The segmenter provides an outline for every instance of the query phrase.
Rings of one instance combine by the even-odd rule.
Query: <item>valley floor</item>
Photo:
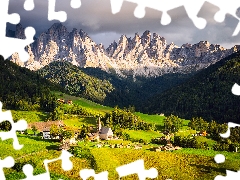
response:
[[[145,146],[140,150],[122,148],[111,148],[107,147],[97,148],[97,142],[80,142],[79,146],[86,151],[81,151],[82,157],[78,154],[71,158],[74,165],[72,170],[64,172],[61,168],[60,162],[51,163],[49,167],[53,179],[61,178],[66,179],[79,179],[79,171],[83,169],[94,169],[98,173],[104,171],[109,171],[109,180],[117,179],[118,175],[116,171],[117,167],[133,162],[140,159],[144,160],[146,170],[154,166],[158,171],[158,180],[173,179],[183,180],[187,179],[191,180],[200,179],[204,179],[209,180],[220,174],[225,175],[225,170],[227,169],[236,171],[239,170],[240,158],[240,154],[238,153],[221,152],[227,156],[226,163],[220,164],[215,163],[213,159],[215,155],[220,152],[214,152],[210,150],[184,149],[172,152],[154,152],[149,150],[149,146]],[[11,140],[1,142],[1,148],[0,157],[4,158],[10,155],[15,158],[15,162],[18,166],[15,165],[14,168],[6,169],[4,170],[7,179],[23,179],[25,177],[21,169],[23,165],[29,163],[34,166],[34,174],[39,174],[44,173],[43,162],[44,159],[53,159],[58,157],[61,151],[55,150],[59,143],[48,140],[42,140],[41,138],[33,136],[20,135],[18,136],[20,143],[24,144],[23,150],[15,151],[12,147]],[[137,179],[137,175],[132,175],[122,179]]]
[[[168,179],[177,180],[208,180],[213,179],[218,175],[226,176],[226,169],[233,171],[239,170],[240,160],[240,152],[215,151],[211,149],[208,150],[191,148],[182,148],[178,150],[170,151],[161,151],[157,152],[152,149],[159,147],[159,144],[155,144],[150,140],[163,136],[163,122],[164,116],[154,115],[148,115],[137,112],[134,113],[142,118],[145,122],[152,123],[156,125],[157,130],[134,130],[126,129],[122,132],[129,136],[128,140],[103,140],[99,142],[89,142],[89,140],[80,140],[68,150],[74,156],[70,158],[73,163],[73,169],[69,171],[63,171],[61,167],[61,162],[59,161],[49,164],[49,168],[52,179],[68,179],[66,180],[80,179],[79,174],[80,170],[85,169],[94,169],[96,173],[108,171],[108,179],[114,180],[119,178],[116,168],[138,160],[144,159],[145,169],[156,168],[159,176],[155,179],[164,180]],[[34,168],[34,175],[41,174],[46,172],[43,165],[44,159],[53,159],[58,158],[61,153],[59,149],[61,143],[53,139],[42,139],[42,136],[34,135],[33,130],[29,129],[26,134],[18,133],[19,142],[25,146],[22,149],[17,151],[12,148],[12,140],[0,141],[1,147],[0,155],[1,159],[11,156],[15,159],[15,166],[11,168],[5,168],[4,171],[7,179],[13,180],[26,178],[22,170],[23,165],[30,163]],[[96,126],[97,116],[86,116],[72,115],[70,116],[62,114],[64,124],[69,128],[77,129],[83,125]],[[12,111],[13,119],[25,119],[28,123],[41,122],[47,121],[49,115],[45,112],[29,111]],[[91,111],[97,114],[103,112],[110,112],[114,108],[105,107],[83,99],[75,99],[73,103],[79,104],[85,108],[90,108]],[[184,120],[182,129],[175,134],[184,137],[187,135],[196,133],[196,131],[188,128],[189,120]],[[215,154],[225,154],[226,160],[224,163],[218,164],[214,161]],[[208,144],[211,148],[216,141],[206,137],[198,137],[199,141]],[[137,175],[134,174],[120,179],[138,179]]]

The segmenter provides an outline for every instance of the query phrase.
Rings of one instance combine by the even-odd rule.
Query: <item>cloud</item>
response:
[[[218,10],[218,8],[208,3],[205,3],[198,16],[205,18],[208,23],[207,27],[203,30],[200,30],[195,27],[193,23],[188,17],[184,8],[180,7],[174,10],[169,11],[169,13],[172,18],[171,24],[164,26],[160,24],[161,17],[162,13],[158,11],[146,8],[146,16],[141,19],[136,18],[133,13],[136,6],[137,5],[129,2],[124,2],[121,11],[114,15],[111,12],[110,0],[82,0],[82,6],[78,9],[74,9],[70,7],[70,0],[57,0],[56,11],[66,11],[69,19],[64,24],[70,32],[73,28],[82,29],[89,34],[92,39],[98,43],[103,43],[106,47],[115,40],[118,41],[119,37],[124,34],[132,38],[137,31],[141,35],[146,30],[157,33],[161,36],[165,37],[168,43],[173,42],[179,46],[185,43],[189,43],[193,44],[203,40],[207,40],[211,43],[219,44],[223,44],[229,48],[235,43],[238,43],[240,39],[239,35],[235,37],[231,37],[232,34],[237,25],[238,20],[229,16],[226,17],[226,21],[222,23],[218,23],[213,19],[214,15]],[[21,22],[24,27],[29,26],[33,26],[36,30],[38,35],[48,29],[53,23],[59,21],[48,21],[47,16],[47,6],[48,8],[47,0],[35,1],[35,10],[28,12],[23,9],[24,0],[11,0],[9,10],[10,13],[19,13],[21,17]],[[13,29],[14,27],[9,24],[9,28]]]

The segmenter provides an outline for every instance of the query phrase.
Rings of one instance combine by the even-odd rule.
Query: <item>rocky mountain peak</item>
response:
[[[84,39],[88,37],[88,34],[81,29],[80,29],[79,33],[82,39]]]
[[[219,45],[211,43],[207,41],[201,41],[195,44],[186,43],[179,47],[173,43],[168,44],[165,38],[156,33],[152,33],[147,29],[141,36],[137,33],[135,33],[134,37],[130,38],[125,35],[121,36],[118,42],[114,41],[105,49],[102,44],[97,44],[90,38],[88,34],[81,29],[78,31],[75,27],[71,32],[67,32],[67,28],[60,23],[55,23],[45,32],[41,33],[34,43],[27,47],[27,50],[31,57],[28,62],[22,64],[16,52],[10,59],[20,65],[33,70],[36,70],[54,61],[64,60],[81,67],[98,67],[107,72],[114,69],[117,74],[124,77],[126,75],[152,77],[160,76],[167,73],[173,73],[177,72],[182,73],[187,73],[199,70],[207,67],[212,64],[233,53],[240,50],[240,45],[237,45],[230,49],[226,49]],[[25,38],[23,28],[20,24],[16,26],[16,32],[10,34],[15,34],[15,37],[21,38]]]
[[[141,42],[143,46],[149,45],[149,44],[151,40],[151,34],[149,30],[146,30],[141,37]]]

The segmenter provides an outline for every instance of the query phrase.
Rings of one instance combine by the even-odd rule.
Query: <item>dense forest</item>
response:
[[[193,75],[191,74],[167,74],[160,77],[154,78],[148,78],[138,77],[134,79],[130,77],[126,78],[122,78],[113,73],[110,74],[98,68],[81,68],[74,65],[68,62],[61,62],[53,62],[38,71],[41,76],[51,81],[52,82],[57,83],[66,90],[69,94],[85,98],[101,104],[113,107],[118,106],[122,108],[130,105],[134,105],[137,110],[142,110],[138,107],[145,101],[157,93],[159,93],[183,82],[187,79]]]
[[[107,93],[109,93],[114,89],[111,83],[107,80],[101,80],[97,78],[88,75],[82,72],[78,67],[73,65],[69,62],[59,62],[55,61],[44,67],[37,72],[43,77],[53,82],[58,84],[66,90],[69,94],[85,98],[94,101],[94,102],[103,103],[103,102],[107,95]]]
[[[37,110],[52,111],[54,108],[54,103],[56,99],[52,94],[51,91],[60,91],[64,92],[65,90],[58,85],[51,82],[43,78],[38,74],[27,69],[19,66],[14,63],[4,59],[1,55],[0,57],[0,79],[1,83],[0,90],[0,101],[3,102],[4,108],[10,109],[27,110]]]
[[[240,116],[240,108],[239,104],[240,100],[240,97],[233,95],[231,91],[232,87],[235,83],[240,83],[240,52],[231,55],[204,70],[203,70],[191,78],[186,82],[176,87],[166,91],[148,100],[148,102],[144,105],[143,109],[147,112],[152,113],[160,113],[162,112],[167,115],[172,114],[177,115],[183,118],[190,119],[193,117],[198,117],[200,116],[209,121],[211,120],[215,120],[220,123],[232,121],[233,122],[239,122]]]
[[[125,78],[120,77],[113,73],[109,74],[110,73],[105,72],[98,68],[80,68],[83,72],[91,76],[98,78],[102,80],[108,80],[112,84],[114,88],[112,92],[107,94],[103,104],[111,107],[118,106],[122,108],[131,105],[135,106],[136,110],[141,111],[142,105],[146,100],[155,95],[173,87],[184,82],[189,78],[193,76],[193,74],[177,74],[179,73],[171,74],[166,74],[159,77],[153,78],[140,77],[140,76],[134,78],[133,80],[132,76]]]

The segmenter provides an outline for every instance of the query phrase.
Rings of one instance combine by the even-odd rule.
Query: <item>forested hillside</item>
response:
[[[61,91],[65,91],[58,85],[54,84],[47,80],[43,78],[35,72],[29,70],[29,69],[21,67],[12,62],[6,60],[0,55],[0,79],[1,83],[0,88],[0,101],[4,103],[4,108],[12,109],[29,110],[40,110],[50,111],[53,105],[54,96],[49,92],[55,90]]]
[[[122,108],[130,105],[134,105],[139,112],[144,106],[144,102],[151,97],[168,89],[172,88],[172,87],[184,82],[189,78],[193,76],[193,74],[182,74],[178,73],[174,74],[166,74],[162,76],[155,78],[136,77],[136,79],[132,79],[132,77],[125,78],[121,78],[118,76],[113,74],[109,74],[105,72],[98,68],[81,68],[82,71],[90,76],[98,78],[102,80],[106,80],[110,82],[114,88],[112,92],[108,93],[104,101],[104,105],[111,106],[113,107],[117,105]]]
[[[177,115],[183,118],[191,119],[193,117],[200,116],[207,120],[211,120],[213,119],[219,122],[239,122],[240,116],[240,108],[239,104],[240,100],[240,97],[232,94],[231,89],[234,83],[240,83],[240,51],[222,60],[197,74],[186,82],[182,84],[148,100],[148,101],[145,105],[145,112],[154,113],[158,113],[171,114]]]
[[[58,84],[66,90],[69,94],[81,97],[100,103],[102,103],[106,97],[108,93],[110,93],[114,88],[111,83],[107,80],[101,80],[97,78],[88,75],[84,73],[76,66],[75,66],[68,62],[59,62],[55,61],[44,67],[37,72],[43,77],[53,82]]]

